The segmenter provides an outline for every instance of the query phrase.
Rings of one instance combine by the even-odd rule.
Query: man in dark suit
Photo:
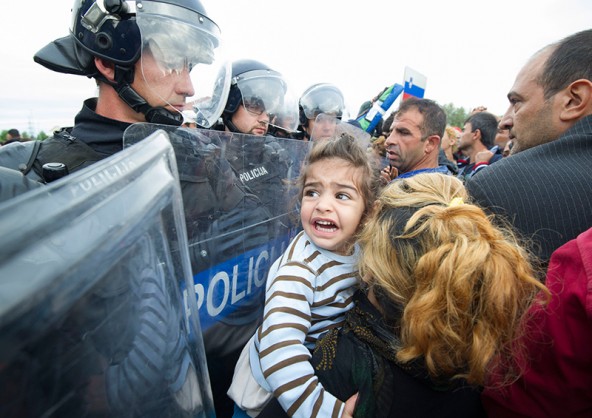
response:
[[[496,214],[505,216],[531,244],[534,251],[546,266],[553,251],[592,226],[592,30],[586,30],[572,35],[537,52],[520,71],[508,96],[510,104],[500,123],[500,128],[508,128],[513,145],[511,155],[477,174],[467,182],[468,191],[479,204]]]

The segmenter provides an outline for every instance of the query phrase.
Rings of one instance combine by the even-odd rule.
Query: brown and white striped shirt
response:
[[[290,416],[305,417],[340,417],[344,404],[322,388],[309,361],[310,353],[319,337],[330,329],[341,326],[346,312],[353,307],[353,295],[358,286],[357,261],[360,249],[356,246],[352,255],[342,256],[320,248],[302,231],[294,239],[280,258],[272,265],[267,279],[265,308],[263,323],[259,328],[251,352],[251,366],[257,379],[263,377],[270,388],[282,406]],[[258,362],[261,368],[255,371]]]

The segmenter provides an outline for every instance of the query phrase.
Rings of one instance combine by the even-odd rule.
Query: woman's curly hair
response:
[[[400,346],[396,347],[398,360],[404,363],[414,360],[423,360],[430,375],[436,378],[465,378],[470,384],[485,385],[496,364],[505,364],[506,380],[514,378],[519,371],[507,365],[517,366],[517,346],[514,342],[521,331],[522,318],[538,292],[547,290],[537,279],[528,254],[519,243],[511,229],[495,226],[481,208],[468,202],[467,193],[461,181],[452,176],[440,174],[422,174],[393,182],[383,190],[375,206],[375,210],[360,235],[361,248],[360,271],[368,285],[378,287],[379,293],[403,308],[402,318],[397,322],[400,326]]]

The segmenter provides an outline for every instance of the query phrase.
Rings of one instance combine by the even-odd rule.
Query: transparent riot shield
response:
[[[198,308],[195,302],[185,306],[181,289],[193,286],[176,164],[171,146],[165,134],[160,132],[140,143],[92,166],[6,202],[1,206],[0,229],[0,358],[0,417],[213,417],[214,409],[198,315],[186,315]]]
[[[321,113],[316,116],[311,135],[311,140],[316,141],[334,138],[339,136],[344,133],[353,136],[364,149],[371,145],[371,135],[363,129],[348,122],[343,121],[330,114]]]
[[[197,300],[215,402],[230,402],[226,395],[238,355],[261,321],[263,312],[265,285],[268,269],[300,229],[295,181],[311,143],[290,139],[256,136],[217,131],[146,124],[135,124],[127,129],[124,136],[125,147],[140,141],[156,129],[166,129],[175,150],[182,191],[195,287],[187,291],[187,298]]]

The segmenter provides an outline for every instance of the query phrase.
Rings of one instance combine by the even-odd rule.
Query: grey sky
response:
[[[405,65],[427,75],[426,96],[443,104],[449,103],[467,108],[483,105],[495,114],[502,114],[507,107],[506,95],[520,67],[538,49],[576,31],[589,28],[592,21],[592,2],[588,0],[540,0],[536,2],[513,0],[493,0],[487,3],[464,0],[419,0],[412,2],[369,0],[354,3],[335,0],[202,0],[210,16],[220,25],[230,59],[250,58],[262,61],[286,76],[298,94],[315,82],[332,82],[343,91],[351,113],[355,114],[362,102],[371,98],[383,88],[396,82],[402,83]],[[84,77],[54,73],[33,62],[32,55],[51,40],[68,34],[72,0],[35,1],[27,3],[11,1],[3,5],[4,21],[0,52],[4,59],[0,84],[0,130],[16,127],[28,131],[49,131],[57,125],[71,125],[83,99],[95,94],[94,82]]]

